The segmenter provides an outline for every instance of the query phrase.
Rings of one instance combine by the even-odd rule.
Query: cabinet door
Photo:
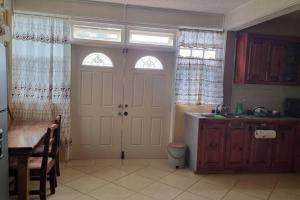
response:
[[[246,167],[247,163],[247,147],[248,133],[247,128],[243,122],[238,122],[236,123],[230,122],[228,126],[228,128],[226,140],[226,156],[225,161],[226,169],[233,170],[240,170]]]
[[[278,41],[273,41],[271,46],[270,63],[269,68],[267,74],[267,81],[270,82],[283,82],[285,78],[284,76],[284,72],[286,67],[287,61],[287,43]]]
[[[272,144],[274,140],[275,139],[256,139],[254,135],[256,129],[274,129],[271,126],[264,124],[261,125],[255,125],[250,127],[249,135],[251,139],[250,153],[250,157],[249,170],[252,171],[257,171],[262,172],[267,171],[269,170],[271,166],[272,152]]]
[[[293,162],[294,156],[294,152],[295,132],[294,125],[279,125],[276,129],[276,140],[274,141],[273,152],[272,165],[272,169],[280,171],[291,171],[292,169]]]
[[[247,82],[250,83],[261,83],[266,81],[267,77],[267,71],[269,63],[269,41],[263,38],[251,38],[249,42],[248,62],[247,69]]]
[[[224,147],[226,128],[226,124],[223,123],[219,124],[215,122],[214,123],[208,124],[203,124],[200,128],[200,133],[199,142],[200,146],[198,155],[201,157],[199,159],[200,163],[200,167],[205,170],[212,171],[219,170],[223,170],[224,168]]]

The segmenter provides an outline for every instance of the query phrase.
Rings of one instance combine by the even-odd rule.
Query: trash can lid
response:
[[[182,143],[169,143],[168,147],[175,148],[186,148],[186,144]]]

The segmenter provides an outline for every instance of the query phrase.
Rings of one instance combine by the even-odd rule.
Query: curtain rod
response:
[[[67,20],[71,19],[70,16],[64,15],[60,15],[54,14],[44,13],[34,12],[28,11],[18,10],[14,10],[13,13],[16,14],[31,15],[36,16],[47,17],[60,18],[69,19]]]

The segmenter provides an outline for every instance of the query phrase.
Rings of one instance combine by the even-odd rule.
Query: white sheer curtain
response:
[[[61,18],[23,14],[15,14],[13,28],[13,50],[12,55],[13,59],[12,74],[12,94],[11,109],[14,118],[24,120],[53,120],[58,113],[62,115],[62,139],[65,144],[69,144],[70,134],[70,100],[71,58],[69,38],[70,34],[70,27],[67,20]]]
[[[194,49],[211,50],[215,51],[215,58],[211,59],[208,59],[196,57],[183,57],[179,55],[177,59],[176,80],[176,102],[179,104],[200,104],[215,105],[223,102],[223,54],[224,36],[222,32],[210,31],[186,30],[180,30],[179,41],[179,47],[182,48]]]

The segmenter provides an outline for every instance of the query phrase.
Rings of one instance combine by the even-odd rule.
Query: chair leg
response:
[[[60,176],[60,162],[59,153],[57,156],[55,165],[56,169],[57,176]]]
[[[41,176],[40,185],[40,189],[39,194],[40,196],[40,200],[46,200],[46,188],[47,176]]]
[[[50,182],[50,188],[51,194],[55,194],[56,182],[56,170],[55,165],[51,170],[49,175],[50,177],[49,176],[50,180],[49,180]]]

